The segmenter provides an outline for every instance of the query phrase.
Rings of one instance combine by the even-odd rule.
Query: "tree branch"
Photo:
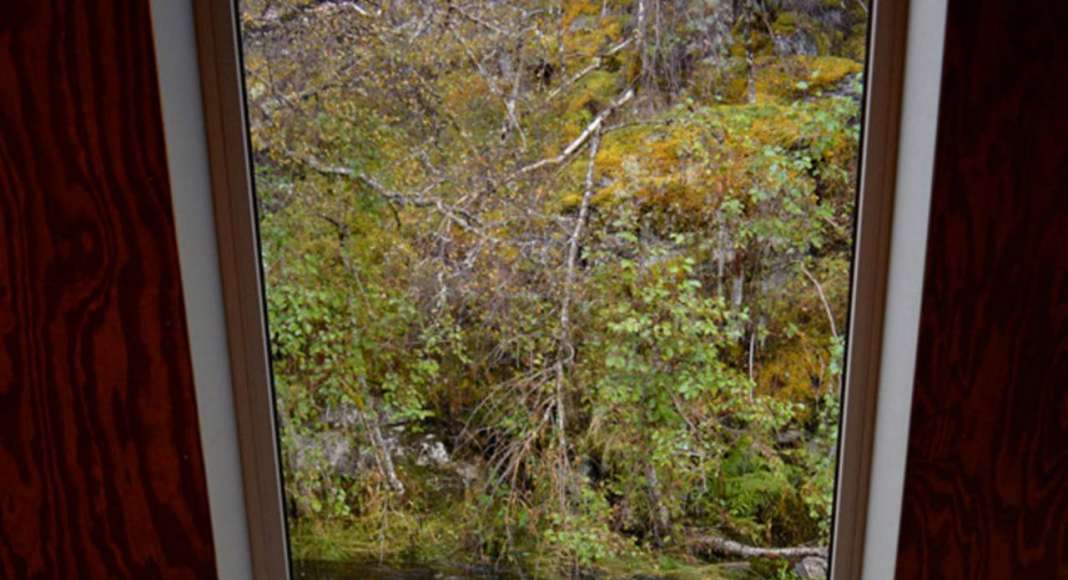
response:
[[[365,184],[377,194],[392,204],[403,207],[408,206],[422,208],[432,208],[436,210],[450,221],[465,230],[484,238],[489,238],[481,229],[479,220],[465,209],[447,204],[438,198],[430,197],[427,194],[439,185],[444,179],[436,180],[416,194],[404,194],[390,190],[375,179],[364,173],[346,167],[326,165],[312,155],[302,158],[292,154],[290,156],[322,175],[342,177],[359,181]]]
[[[367,17],[372,15],[353,0],[314,0],[309,3],[295,7],[287,11],[279,13],[270,12],[256,19],[247,21],[242,28],[243,32],[251,35],[264,34],[311,13],[315,13],[317,15],[343,9],[349,9],[361,16]]]
[[[581,240],[588,217],[590,204],[594,190],[594,180],[595,162],[600,140],[600,130],[594,132],[589,149],[589,158],[585,181],[585,187],[578,215],[572,232],[569,238],[561,302],[558,356],[555,365],[555,425],[560,456],[560,473],[558,477],[558,489],[561,511],[566,511],[568,481],[570,472],[567,451],[565,390],[567,370],[576,356],[571,334],[570,310],[573,298],[575,274],[578,261]]]
[[[552,90],[547,97],[547,100],[551,100],[586,76],[586,75],[600,67],[604,63],[604,58],[615,54],[627,47],[633,40],[633,38],[629,38],[614,46],[604,53],[595,57],[590,64]]]
[[[500,35],[506,35],[507,33],[504,29],[484,19],[470,13],[460,6],[449,3],[448,9],[455,12],[465,19]]]
[[[803,274],[812,282],[815,287],[828,319],[833,339],[838,339],[838,334],[834,316],[821,284],[802,263],[800,268]]]
[[[557,156],[541,160],[523,167],[519,170],[517,174],[526,174],[548,166],[560,165],[571,158],[591,137],[601,129],[605,121],[614,111],[628,102],[635,96],[632,88],[626,90],[621,96],[598,114],[587,126],[579,136],[575,139]]]

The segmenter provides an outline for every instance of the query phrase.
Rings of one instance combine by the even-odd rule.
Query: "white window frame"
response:
[[[235,3],[230,0],[151,0],[169,166],[218,571],[220,579],[289,579],[290,568],[267,340]],[[831,563],[832,579],[891,580],[894,576],[926,246],[947,0],[873,0],[855,249]]]

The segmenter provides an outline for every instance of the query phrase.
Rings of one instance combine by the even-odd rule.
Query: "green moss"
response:
[[[354,517],[348,520],[318,521],[296,520],[291,528],[291,544],[294,558],[298,560],[343,561],[379,560],[408,563],[447,561],[462,559],[467,532],[464,525],[469,519],[466,502],[454,502],[443,509],[422,512],[415,510],[374,511],[371,515]]]
[[[863,65],[851,59],[825,56],[820,57],[798,56],[797,57],[773,59],[762,62],[757,75],[757,86],[758,100],[776,102],[791,102],[809,95],[819,94],[834,89],[851,75],[857,74],[863,71]]]
[[[618,94],[619,80],[616,74],[602,70],[598,70],[585,75],[569,92],[566,111],[570,115],[586,112],[588,118],[608,105]]]
[[[866,59],[867,47],[867,24],[866,20],[862,20],[853,27],[849,36],[843,44],[843,54],[847,57],[857,61],[863,61]]]
[[[596,160],[596,173],[599,182],[608,184],[596,191],[592,201],[594,205],[612,204],[625,199],[637,199],[640,203],[691,214],[697,213],[710,202],[706,197],[707,189],[696,174],[697,166],[689,161],[689,146],[701,138],[700,129],[695,125],[679,122],[666,122],[635,125],[608,133],[602,141]],[[564,210],[575,207],[582,198],[582,185],[587,165],[586,158],[577,158],[570,167],[570,181],[576,188],[560,197]]]
[[[601,2],[598,0],[570,0],[563,3],[564,7],[563,22],[565,29],[570,28],[577,18],[584,16],[596,16],[600,14],[601,10]]]
[[[783,400],[805,403],[806,408],[797,412],[803,423],[809,419],[818,395],[815,386],[827,372],[827,361],[819,361],[818,351],[806,345],[804,341],[798,341],[776,352],[772,357],[761,364],[758,375],[758,391],[762,394],[772,394]]]
[[[867,34],[867,13],[858,3],[850,2],[844,6],[840,0],[823,0],[822,12],[837,12],[846,22],[845,27],[830,25],[819,17],[805,12],[788,10],[779,12],[772,23],[771,28],[775,35],[784,38],[799,36],[808,39],[815,47],[818,55],[824,56],[835,55],[843,56],[857,60],[863,60]]]
[[[567,54],[591,57],[599,53],[603,48],[621,40],[626,19],[617,9],[602,17],[602,2],[598,0],[571,0],[565,3],[563,20],[564,32],[564,47]]]
[[[718,580],[730,578],[721,565],[695,562],[692,557],[681,556],[676,558],[665,556],[656,560],[642,559],[621,559],[604,562],[600,567],[601,577],[610,578],[630,579],[639,578],[654,578],[664,580]]]
[[[672,110],[651,121],[616,129],[604,135],[596,161],[597,190],[592,201],[595,206],[612,205],[628,199],[690,224],[705,223],[726,196],[742,196],[768,179],[767,167],[762,165],[771,150],[782,156],[783,169],[797,188],[813,190],[817,184],[800,166],[785,161],[800,154],[814,163],[840,165],[852,157],[855,140],[838,129],[844,121],[845,108],[851,106],[844,99],[816,98],[803,103],[780,104],[769,99],[753,104],[733,104],[701,107],[695,110],[683,106]],[[564,175],[557,198],[563,211],[572,210],[581,200],[588,159],[577,155]],[[819,87],[856,69],[851,60],[819,58],[804,62]],[[822,170],[819,184],[825,196],[848,188],[848,175]]]
[[[800,57],[808,71],[809,83],[811,90],[824,90],[832,87],[850,75],[859,73],[863,71],[863,64],[846,58],[828,56],[826,57]]]
[[[568,33],[565,38],[565,50],[570,54],[578,54],[587,57],[593,57],[609,46],[622,40],[624,22],[622,18],[616,17],[599,18],[597,26],[589,28],[582,28]]]
[[[784,11],[779,14],[772,25],[772,31],[778,36],[790,36],[797,32],[799,25],[797,13],[790,11]]]

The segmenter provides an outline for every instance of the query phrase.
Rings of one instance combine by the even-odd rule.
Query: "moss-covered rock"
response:
[[[790,58],[764,59],[759,68],[756,81],[758,100],[767,100],[773,102],[791,102],[814,95],[818,95],[836,90],[853,76],[863,72],[863,64],[846,58],[827,56],[798,56]]]

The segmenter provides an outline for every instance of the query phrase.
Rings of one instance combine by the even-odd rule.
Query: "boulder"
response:
[[[810,556],[804,558],[795,565],[794,572],[801,578],[807,580],[826,580],[828,577],[828,562],[823,558]]]

